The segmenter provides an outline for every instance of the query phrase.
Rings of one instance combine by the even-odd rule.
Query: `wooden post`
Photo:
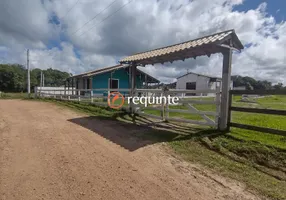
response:
[[[108,94],[110,94],[110,90],[111,91],[113,86],[112,85],[112,78],[113,72],[111,70],[110,75],[109,89]]]
[[[165,105],[163,101],[163,97],[165,96],[164,88],[162,88],[161,99],[162,100],[161,105],[161,115],[163,122],[165,119]]]
[[[131,91],[132,99],[133,99],[135,95],[136,83],[136,69],[137,67],[135,63],[132,63],[131,70],[132,73],[130,74],[132,75],[131,80]],[[135,109],[133,104],[131,101],[131,110],[133,114],[135,111]]]
[[[68,95],[70,95],[70,79],[66,80],[68,81]]]
[[[93,103],[93,90],[91,90],[90,93],[91,103]]]
[[[66,96],[66,80],[64,83],[64,99]]]
[[[220,103],[221,97],[220,90],[221,86],[216,83],[216,95],[215,99],[216,105],[216,112],[217,116],[215,118],[215,122],[218,129],[219,126],[219,121],[220,115],[219,117],[220,113]]]
[[[131,75],[132,71],[132,67],[130,64],[129,69],[129,89],[133,88],[132,87],[132,73]],[[130,97],[132,95],[132,91],[130,91],[129,94]]]
[[[222,51],[223,55],[223,60],[222,79],[222,86],[221,84],[222,90],[221,98],[220,111],[220,115],[219,130],[224,131],[228,130],[227,129],[228,112],[229,100],[229,94],[231,79],[231,72],[232,54],[232,50],[230,49],[226,49]]]
[[[74,95],[74,78],[72,78],[72,95]]]
[[[231,93],[229,97],[228,112],[227,126],[227,130],[226,128],[227,132],[230,132],[230,128],[231,118],[231,109],[230,109],[232,105],[232,100],[233,96]]]
[[[145,88],[146,90],[148,86],[147,85],[147,74],[145,74]],[[147,90],[145,93],[146,98],[148,95]]]
[[[78,98],[79,103],[80,101],[80,90],[78,90],[77,92]]]
[[[37,98],[38,96],[38,87],[36,85],[34,88],[34,97]]]

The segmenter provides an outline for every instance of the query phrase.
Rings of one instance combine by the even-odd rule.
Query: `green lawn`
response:
[[[247,183],[252,188],[254,188],[262,193],[275,199],[286,199],[286,136],[282,136],[253,131],[235,128],[231,128],[231,132],[220,136],[201,138],[197,141],[190,140],[172,141],[169,143],[172,148],[185,159],[202,163],[207,166],[213,169],[218,170],[224,174]],[[283,130],[286,130],[286,116],[280,116],[261,114],[257,114],[238,112],[232,112],[232,122],[252,125]],[[259,108],[286,110],[286,96],[272,96],[257,99],[252,103],[241,102],[241,96],[233,96],[233,106]],[[177,117],[195,120],[203,120],[199,115],[180,113],[170,113],[170,117]],[[216,111],[215,105],[194,105],[198,110],[205,111]],[[160,115],[160,111],[146,109],[145,112],[151,114]],[[170,106],[170,108],[177,109],[188,109],[183,105],[178,106]],[[206,149],[201,148],[206,146]],[[215,133],[216,131],[211,132]]]
[[[7,93],[1,92],[0,95],[0,99],[23,99],[28,98],[28,94],[26,93]],[[33,95],[32,93],[31,95]]]

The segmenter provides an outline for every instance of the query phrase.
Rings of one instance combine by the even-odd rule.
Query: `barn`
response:
[[[220,86],[222,79],[218,77],[211,76],[199,74],[191,72],[188,73],[177,78],[176,89],[189,90],[215,90],[216,88],[216,86]],[[186,94],[182,93],[181,96],[212,96],[215,94],[198,94],[200,93],[192,94],[193,93]],[[231,87],[230,85],[231,89],[233,84],[231,80]]]
[[[65,83],[70,87],[74,87],[74,85],[76,89],[88,89],[86,90],[93,89],[131,89],[131,77],[129,76],[130,72],[130,67],[122,65],[116,65],[114,66],[102,68],[92,71],[76,75],[69,78]],[[146,88],[151,85],[158,84],[161,82],[159,80],[144,72],[138,69],[136,71],[136,88]],[[106,94],[107,90],[98,91],[100,90],[96,90],[92,92],[94,96],[100,96]],[[89,94],[89,91],[81,91],[81,95]]]

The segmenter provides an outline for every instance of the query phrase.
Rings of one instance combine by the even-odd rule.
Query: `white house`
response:
[[[222,79],[218,77],[209,76],[205,75],[198,74],[196,73],[190,72],[186,74],[177,78],[176,89],[191,90],[209,90],[207,89],[215,90],[217,85],[220,86]],[[179,95],[186,96],[213,96],[216,94],[210,94],[212,93],[206,94],[193,94],[189,93],[191,94],[181,94]],[[231,80],[231,86],[229,87],[233,88],[233,83]]]

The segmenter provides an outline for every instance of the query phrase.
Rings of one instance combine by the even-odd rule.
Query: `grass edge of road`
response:
[[[216,131],[210,131],[212,135],[209,135],[207,130],[205,136],[185,138],[175,138],[171,137],[163,130],[152,129],[150,132],[146,133],[142,136],[146,139],[155,140],[159,142],[165,142],[175,154],[184,160],[195,163],[198,163],[204,166],[209,170],[216,172],[222,175],[239,181],[246,184],[248,190],[254,191],[258,192],[264,196],[279,200],[286,199],[286,180],[283,176],[285,172],[280,172],[283,174],[281,179],[281,174],[273,173],[269,167],[256,163],[273,156],[279,156],[280,152],[286,153],[285,149],[277,149],[273,147],[264,145],[258,142],[245,141],[234,138],[227,134],[225,135],[212,137]],[[60,106],[69,108],[75,111],[92,116],[97,116],[107,118],[111,120],[119,120],[118,115],[123,112],[82,103],[62,101],[47,99],[41,99],[40,101],[50,102]],[[242,156],[238,156],[236,150],[241,150]],[[241,149],[241,147],[247,148],[249,149]],[[261,160],[256,161],[257,157]],[[250,155],[253,157],[246,157]],[[263,155],[259,152],[262,151]]]

